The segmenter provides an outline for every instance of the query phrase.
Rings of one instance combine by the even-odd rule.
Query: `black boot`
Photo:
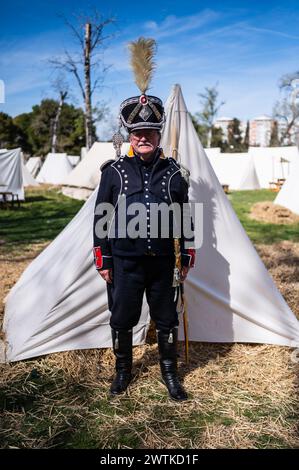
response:
[[[171,331],[165,332],[159,330],[157,331],[158,343],[160,358],[160,364],[162,376],[164,382],[167,387],[169,394],[171,398],[177,401],[183,401],[189,399],[186,392],[180,383],[177,373],[177,328],[173,328]]]
[[[110,388],[111,395],[117,395],[123,393],[127,388],[132,378],[131,372],[132,368],[132,330],[116,330],[112,329],[112,336],[113,350],[116,357],[116,375],[114,379]]]

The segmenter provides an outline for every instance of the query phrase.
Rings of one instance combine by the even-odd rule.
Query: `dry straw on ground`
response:
[[[290,224],[299,223],[299,216],[295,214],[286,208],[275,204],[269,201],[259,202],[253,205],[250,212],[249,217],[256,220],[268,223],[277,224],[282,224],[286,225]]]
[[[45,357],[1,366],[0,385],[3,408],[0,436],[2,447],[90,447],[109,448],[113,447],[170,448],[220,448],[299,447],[299,441],[297,424],[298,412],[298,365],[291,360],[291,349],[267,345],[225,344],[204,344],[192,343],[190,347],[191,362],[187,367],[181,362],[180,369],[185,385],[191,396],[191,400],[183,404],[177,404],[170,401],[160,380],[156,345],[151,335],[146,345],[134,349],[134,367],[135,377],[126,396],[118,399],[110,400],[107,391],[111,379],[114,360],[110,350],[73,351],[49,355]],[[276,245],[257,247],[260,254],[290,306],[299,318],[299,243],[283,242]],[[33,250],[23,259],[2,255],[1,269],[5,271],[5,276],[1,276],[0,296],[4,297],[37,251]]]

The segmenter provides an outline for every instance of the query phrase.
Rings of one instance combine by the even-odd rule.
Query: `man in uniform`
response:
[[[185,179],[186,171],[174,159],[165,157],[162,150],[159,146],[164,118],[163,104],[159,98],[143,94],[124,100],[120,108],[120,117],[123,125],[129,133],[130,149],[127,155],[105,162],[101,168],[102,174],[95,207],[94,228],[94,253],[96,268],[107,284],[109,310],[111,311],[111,325],[113,350],[116,357],[116,374],[110,389],[112,396],[125,392],[132,378],[132,328],[138,324],[141,313],[143,296],[145,291],[151,317],[156,326],[162,378],[172,399],[180,401],[187,399],[187,395],[179,380],[177,373],[177,331],[178,326],[177,299],[177,288],[173,286],[175,262],[173,230],[171,226],[173,217],[159,219],[156,237],[151,234],[153,214],[159,204],[169,205],[176,203],[181,207],[188,202],[188,184]],[[189,269],[194,265],[195,250],[187,247],[193,239],[187,241],[182,233],[180,239],[182,269],[180,274],[182,282],[186,277]],[[129,227],[136,212],[128,210],[135,203],[144,209],[144,230],[142,235],[134,236],[130,235]],[[119,227],[121,217],[120,212],[124,206],[126,215],[123,226]],[[113,210],[107,215],[102,205],[110,203]],[[170,229],[168,236],[163,236],[163,228]]]

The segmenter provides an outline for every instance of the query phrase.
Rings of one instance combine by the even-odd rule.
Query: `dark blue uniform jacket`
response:
[[[173,255],[174,249],[173,234],[171,229],[168,238],[161,236],[162,224],[168,224],[172,227],[172,214],[170,210],[169,220],[160,216],[158,224],[158,237],[152,237],[150,233],[150,213],[152,203],[169,205],[173,203],[188,203],[188,184],[181,171],[181,167],[174,159],[164,157],[162,150],[158,149],[154,158],[151,163],[145,162],[137,156],[122,156],[116,160],[109,160],[102,165],[101,169],[102,173],[96,201],[94,223],[94,248],[96,265],[97,269],[107,269],[112,267],[112,256]],[[123,199],[126,201],[125,208],[132,203],[142,203],[144,207],[144,214],[146,214],[146,236],[134,238],[129,237],[127,233],[119,233],[118,228],[119,209]],[[105,236],[98,236],[97,223],[103,223],[102,217],[107,216],[97,210],[99,204],[104,202],[112,204],[114,209],[107,223],[110,228]],[[189,266],[191,257],[185,245],[186,238],[182,233],[180,238],[182,258],[182,265]],[[130,215],[126,214],[126,225],[137,213]],[[191,243],[195,239],[192,235],[187,241]],[[192,220],[190,220],[191,226],[193,230]]]

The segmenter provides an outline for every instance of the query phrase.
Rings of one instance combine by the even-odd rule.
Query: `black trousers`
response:
[[[146,256],[130,257],[113,256],[113,280],[112,284],[107,283],[108,301],[108,305],[111,312],[110,326],[117,330],[133,328],[138,322],[140,318],[144,293],[145,291],[151,318],[155,323],[157,329],[167,331],[178,325],[177,302],[175,299],[175,289],[172,285],[173,280],[174,260],[174,256]]]

